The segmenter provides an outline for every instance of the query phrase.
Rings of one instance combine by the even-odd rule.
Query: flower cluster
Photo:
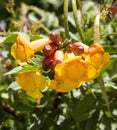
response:
[[[42,62],[41,60],[42,65],[41,69],[38,70],[22,71],[19,72],[16,78],[17,83],[31,96],[36,99],[40,98],[43,96],[39,90],[43,90],[46,86],[60,92],[67,92],[82,85],[82,83],[87,82],[97,77],[100,73],[104,66],[108,63],[109,59],[109,55],[108,53],[104,51],[103,46],[98,43],[94,43],[89,46],[86,45],[80,42],[70,42],[67,40],[63,40],[60,36],[55,33],[51,33],[49,38],[45,38],[37,40],[31,42],[20,36],[17,37],[16,43],[12,45],[11,52],[12,56],[19,62],[26,62],[31,64],[31,60],[30,59],[34,56],[36,52],[41,51],[41,55],[43,56]],[[47,76],[42,73],[49,70],[53,72],[54,73],[50,73],[47,79]]]

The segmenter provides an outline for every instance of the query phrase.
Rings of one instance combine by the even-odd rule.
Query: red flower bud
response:
[[[73,48],[72,44],[68,44],[66,47],[66,50],[69,52],[71,52]]]
[[[43,50],[43,54],[44,56],[48,56],[52,55],[55,51],[56,49],[56,45],[53,43],[49,43],[51,44],[46,45]]]
[[[113,5],[107,9],[113,13],[117,14],[117,6]]]
[[[53,65],[54,67],[57,63],[58,64],[62,62],[64,58],[63,51],[61,50],[56,50],[54,54]]]
[[[84,49],[82,45],[72,44],[72,49],[75,54],[82,54],[84,51]]]
[[[61,42],[63,40],[59,35],[54,32],[51,32],[50,35],[50,40],[51,40],[56,43]]]
[[[46,68],[52,68],[53,66],[53,61],[54,55],[50,55],[52,56],[48,56],[43,59],[42,64],[43,62],[43,67]]]

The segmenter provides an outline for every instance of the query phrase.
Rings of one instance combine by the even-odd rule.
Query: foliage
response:
[[[65,20],[63,15],[64,13],[63,9],[64,1],[62,0],[57,1],[53,0],[37,0],[36,2],[32,0],[21,1],[19,0],[1,0],[0,3],[1,4],[0,11],[5,14],[0,16],[0,130],[66,130],[117,130],[117,63],[117,14],[107,11],[107,8],[114,4],[116,5],[116,2],[107,0],[103,1],[88,0],[84,1],[77,0],[77,4],[78,12],[76,17],[74,13],[72,7],[72,2],[73,1],[69,0],[68,16],[68,20],[64,26]],[[80,88],[71,90],[73,91],[63,93],[47,88],[41,92],[45,95],[42,99],[35,100],[31,97],[23,90],[20,87],[15,80],[15,76],[23,69],[13,58],[10,53],[11,47],[16,41],[18,34],[27,38],[33,41],[44,37],[48,37],[50,32],[55,32],[65,39],[69,38],[73,41],[82,41],[88,45],[92,44],[94,39],[93,35],[94,26],[93,26],[95,17],[100,9],[103,13],[100,22],[100,44],[104,46],[104,48],[110,55],[110,61],[107,66],[103,70],[101,76],[95,79],[83,84]],[[23,71],[30,70],[35,70],[38,68],[36,64],[41,65],[40,61],[42,57],[38,57],[38,53],[42,52],[37,52],[34,58],[31,59],[34,64],[33,68],[30,64],[26,66]],[[51,75],[52,72],[49,71],[44,73],[47,75]],[[69,32],[64,32],[69,28]],[[68,28],[65,31],[64,28]],[[75,21],[77,18],[78,22]]]

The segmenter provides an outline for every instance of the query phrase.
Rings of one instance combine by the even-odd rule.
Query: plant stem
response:
[[[82,6],[81,3],[81,1],[79,0],[77,0],[78,5],[81,12],[81,14],[82,20],[81,20],[83,24],[81,25],[84,25],[85,19]]]
[[[95,18],[94,23],[94,43],[99,43],[100,41],[100,36],[99,29],[100,17],[100,13],[98,13]]]
[[[66,0],[64,2],[64,24],[65,32],[65,36],[66,38],[70,38],[69,33],[68,19],[68,2],[70,1]]]
[[[46,27],[42,24],[39,26],[44,29],[44,31],[48,34],[50,34],[51,31]]]
[[[111,33],[102,34],[99,36],[106,37],[112,35],[117,35],[117,32],[113,32]]]
[[[111,113],[110,106],[109,107],[108,97],[105,89],[104,82],[102,76],[102,75],[101,73],[98,79],[101,90],[105,101],[107,107],[110,113]]]
[[[83,43],[85,43],[85,39],[84,34],[81,27],[78,19],[77,10],[76,0],[72,0],[72,5],[74,18],[76,26],[76,28],[80,36]]]

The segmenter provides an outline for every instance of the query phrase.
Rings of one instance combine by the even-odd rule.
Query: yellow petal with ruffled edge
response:
[[[83,81],[86,77],[85,74],[86,76],[86,71],[87,67],[84,60],[82,60],[80,56],[75,56],[73,57],[68,59],[57,65],[56,64],[55,71],[55,78],[61,80],[65,80],[67,79],[75,81],[76,79],[76,81],[79,80]]]
[[[64,80],[50,80],[48,81],[48,85],[50,88],[55,90],[59,92],[68,92],[75,88],[77,88],[81,86],[82,82],[76,81],[77,82],[73,81],[72,81],[68,79]]]
[[[87,74],[86,72],[87,76],[86,82],[87,81],[88,81],[94,78],[95,78],[96,73],[97,73],[95,68],[93,66],[89,65],[87,68]]]
[[[86,80],[87,76],[86,71],[87,73],[87,67],[84,60],[82,60],[80,56],[77,56],[67,59],[61,63],[56,65],[55,70],[55,74],[54,78],[56,79],[52,80],[49,80],[48,85],[51,88],[56,90],[57,91],[63,92],[67,92],[75,88],[77,88],[81,86],[82,82]]]
[[[14,44],[13,44],[11,48],[11,55],[19,62],[29,62],[30,61],[29,58],[34,56],[34,52],[31,48],[26,45],[24,47],[20,45]]]
[[[110,56],[108,52],[105,52],[103,58],[103,65],[106,65],[109,61],[110,60]]]
[[[96,68],[97,70],[99,68],[103,61],[103,54],[97,53],[91,56],[91,62],[92,66]]]
[[[37,99],[37,97],[40,98],[42,97],[42,95],[39,90],[41,90],[45,88],[46,82],[45,78],[38,72],[32,71],[28,71],[30,72],[20,72],[16,78],[17,83],[26,91],[27,91],[28,95],[29,93],[31,97],[32,95],[32,97]]]
[[[55,78],[59,79],[60,80],[65,80],[67,78],[67,74],[65,68],[66,66],[65,65],[60,63],[61,64],[57,64],[55,68]]]
[[[39,99],[43,97],[43,94],[38,90],[34,90],[36,91],[27,91],[28,94],[35,99]]]
[[[80,61],[76,61],[78,60],[75,61],[70,64],[68,64],[66,69],[68,76],[69,79],[72,80],[76,81],[79,80],[83,81],[84,76],[85,78],[86,70],[86,66]]]
[[[19,62],[30,62],[29,58],[34,56],[34,51],[30,46],[30,42],[26,39],[20,36],[18,36],[16,40],[16,43],[12,45],[11,50],[11,55]]]

